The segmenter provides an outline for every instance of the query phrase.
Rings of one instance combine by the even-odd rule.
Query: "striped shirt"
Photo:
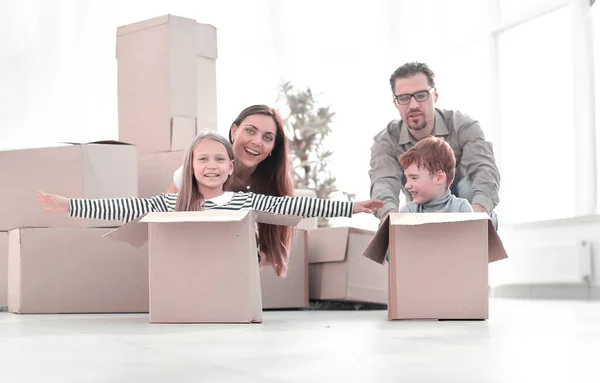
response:
[[[204,201],[204,210],[255,210],[277,214],[285,214],[306,217],[351,217],[355,205],[351,202],[327,200],[301,196],[286,196],[280,197],[257,194],[250,192],[226,192],[218,197]],[[69,199],[70,217],[107,220],[116,220],[128,222],[140,216],[150,212],[170,212],[175,211],[176,202],[178,194],[162,194],[149,198],[134,198],[78,199]]]

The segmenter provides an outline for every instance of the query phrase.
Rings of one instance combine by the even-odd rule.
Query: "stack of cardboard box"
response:
[[[216,31],[213,26],[201,24],[191,19],[168,15],[117,28],[117,39],[119,140],[0,152],[0,176],[3,181],[0,197],[0,306],[8,303],[9,311],[18,313],[109,312],[148,312],[148,245],[136,248],[102,237],[123,222],[74,219],[64,214],[44,212],[35,195],[37,190],[69,197],[103,198],[110,197],[148,197],[165,191],[171,183],[173,173],[183,162],[183,153],[198,132],[216,129]]]
[[[117,28],[116,52],[118,71],[119,140],[135,144],[138,150],[139,162],[139,195],[144,198],[166,192],[173,179],[173,172],[183,164],[185,151],[197,134],[207,131],[216,131],[216,61],[217,57],[216,28],[210,25],[198,23],[192,19],[168,15]]]
[[[97,142],[85,144],[70,144],[54,147],[4,151],[0,152],[0,178],[4,181],[0,192],[0,231],[5,232],[0,236],[1,256],[3,274],[0,280],[4,289],[3,299],[8,305],[9,311],[19,313],[114,312],[142,312],[148,309],[147,276],[147,259],[144,249],[135,250],[121,244],[103,240],[102,236],[122,223],[115,221],[84,220],[71,218],[65,213],[44,212],[44,207],[36,201],[37,190],[69,197],[92,198],[137,196],[137,159],[135,147],[117,142]]]

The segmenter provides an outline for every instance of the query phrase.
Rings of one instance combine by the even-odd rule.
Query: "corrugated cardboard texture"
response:
[[[253,220],[250,214],[242,222],[197,222],[149,223],[150,285],[150,321],[154,323],[175,323],[262,322],[262,311],[260,281]]]
[[[372,262],[361,255],[373,237],[374,232],[352,228],[342,227],[334,228],[321,228],[308,231],[309,275],[309,291],[311,299],[377,303],[387,303],[387,265],[382,265]]]
[[[8,240],[8,232],[0,232],[0,306],[4,306],[7,305],[8,299]]]
[[[138,147],[138,155],[143,156],[155,153],[186,149],[197,131],[209,130],[216,131],[216,73],[215,69],[216,49],[216,30],[213,26],[200,24],[191,19],[169,15],[117,28],[117,39],[119,134],[120,140],[133,143]],[[179,129],[177,121],[173,130],[172,119],[184,118],[194,120],[194,132],[189,139],[190,129]]]
[[[283,278],[278,277],[271,266],[267,266],[260,271],[261,279],[262,300],[264,309],[285,308],[309,308],[308,268],[307,247],[307,234],[306,230],[295,230],[294,237],[291,246],[287,277]]]
[[[173,181],[173,174],[183,163],[185,152],[180,151],[178,152],[169,152],[153,154],[140,157],[138,161],[138,191],[140,197],[151,197],[167,191]]]
[[[390,253],[390,301],[388,307],[388,319],[486,319],[488,315],[488,259],[487,255],[488,241],[488,222],[484,220],[409,226],[392,226],[394,238]]]
[[[148,269],[147,246],[136,250],[125,244],[101,238],[110,229],[90,228],[23,228],[9,231],[9,274],[8,279],[9,311],[16,313],[81,313],[122,312],[148,312],[149,303],[148,292]]]
[[[89,220],[71,218],[66,214],[48,213],[43,211],[45,207],[36,200],[37,190],[73,198],[90,198],[133,197],[137,196],[137,160],[136,149],[133,145],[111,144],[85,144],[56,147],[5,151],[0,151],[0,178],[5,186],[0,189],[0,230],[9,230],[23,226],[60,227],[101,227],[120,226],[123,222],[115,221]]]

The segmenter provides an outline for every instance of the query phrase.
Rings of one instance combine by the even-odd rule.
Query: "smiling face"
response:
[[[275,122],[271,116],[260,114],[247,116],[238,126],[233,125],[231,129],[231,137],[233,141],[233,149],[236,163],[240,168],[253,169],[265,159],[270,154],[274,147],[276,135],[276,126]]]
[[[233,172],[233,162],[229,157],[227,150],[221,143],[212,139],[202,139],[196,146],[193,151],[193,172],[199,189],[204,195],[208,191],[222,190],[224,185],[228,178]]]
[[[407,191],[411,194],[414,203],[419,204],[423,204],[440,197],[444,192],[446,188],[446,174],[440,170],[436,174],[432,174],[430,171],[423,167],[419,167],[415,164],[412,164],[405,169],[405,174],[407,179],[406,186]]]

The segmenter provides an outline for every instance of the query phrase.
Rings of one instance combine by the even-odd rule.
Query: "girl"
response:
[[[294,192],[293,181],[290,175],[288,143],[284,131],[282,119],[277,111],[265,105],[252,105],[242,111],[232,124],[229,133],[229,141],[231,142],[236,163],[231,179],[224,187],[224,191],[250,191],[261,194],[276,196],[293,196]],[[259,223],[258,228],[258,242],[261,254],[274,265],[282,265],[275,268],[277,275],[281,276],[286,265],[291,239],[292,227]],[[178,193],[183,185],[183,166],[174,172],[174,181],[166,193]]]
[[[224,192],[234,170],[234,156],[231,144],[221,136],[215,133],[207,133],[196,138],[187,150],[183,171],[184,177],[179,194],[163,194],[150,198],[69,199],[64,197],[38,192],[37,197],[40,202],[48,207],[44,211],[68,212],[72,217],[129,221],[149,212],[188,211],[209,210],[213,209],[230,210],[252,209],[279,214],[289,214],[307,217],[349,217],[354,213],[372,213],[383,205],[383,201],[371,200],[356,203],[305,197],[279,197],[256,194],[252,192]],[[287,257],[280,259],[266,259],[263,265],[271,264],[279,276],[285,276],[287,269]]]

